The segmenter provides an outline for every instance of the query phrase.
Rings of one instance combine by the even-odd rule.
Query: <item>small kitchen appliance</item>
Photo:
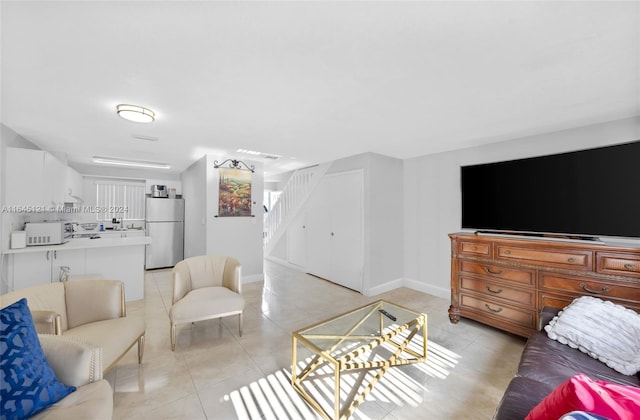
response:
[[[26,240],[26,246],[53,245],[62,244],[70,240],[73,234],[73,226],[71,222],[59,221],[53,222],[30,222],[25,224]]]
[[[151,196],[155,198],[167,198],[168,196],[168,190],[166,185],[152,185],[151,188]]]

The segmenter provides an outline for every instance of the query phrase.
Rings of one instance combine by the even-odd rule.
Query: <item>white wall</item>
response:
[[[640,117],[627,119],[502,142],[478,147],[404,160],[404,274],[408,286],[445,298],[450,297],[450,241],[447,234],[461,230],[460,166],[565,152],[627,142],[640,139]]]
[[[365,230],[367,237],[365,249],[365,257],[368,261],[369,281],[364,290],[365,295],[373,295],[388,290],[387,284],[392,284],[403,277],[403,271],[402,264],[404,252],[403,233],[403,201],[404,187],[402,182],[403,164],[401,160],[375,154],[368,154],[369,160],[369,176],[365,178],[365,208],[366,218]]]
[[[242,264],[242,275],[243,281],[255,281],[263,279],[263,207],[264,171],[262,162],[252,161],[243,161],[249,166],[254,165],[255,171],[252,175],[251,189],[252,193],[252,213],[256,217],[216,217],[218,213],[218,195],[219,179],[218,170],[214,168],[214,160],[222,161],[226,159],[208,155],[206,167],[207,171],[207,183],[206,187],[207,193],[207,254],[227,255],[236,257]]]
[[[200,255],[229,255],[241,261],[243,282],[263,280],[263,249],[262,245],[263,227],[263,209],[262,204],[264,183],[263,166],[261,162],[244,161],[249,165],[255,165],[255,171],[252,177],[252,213],[257,217],[218,217],[218,196],[219,180],[218,171],[214,166],[214,160],[224,161],[225,158],[207,155],[196,162],[181,174],[183,197],[185,201],[185,258]]]
[[[208,198],[207,177],[207,160],[205,156],[194,163],[181,174],[182,186],[182,194],[185,201],[184,246],[184,257],[186,258],[201,255],[205,255],[207,251],[206,247],[207,245],[206,214]]]

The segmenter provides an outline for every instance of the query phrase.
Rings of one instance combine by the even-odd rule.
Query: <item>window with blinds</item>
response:
[[[115,218],[125,220],[144,220],[145,216],[145,183],[96,181],[96,196],[97,210],[96,212],[98,221],[109,221]]]

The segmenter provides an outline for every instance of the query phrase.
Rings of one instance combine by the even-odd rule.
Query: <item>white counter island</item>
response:
[[[65,275],[74,276],[89,276],[96,275],[106,279],[115,279],[123,281],[125,285],[125,299],[129,301],[144,299],[144,269],[145,245],[151,243],[151,238],[144,236],[128,237],[124,238],[116,237],[110,237],[106,236],[94,239],[85,238],[73,239],[63,245],[35,246],[18,249],[3,250],[3,257],[7,262],[8,283],[5,292],[45,283],[60,281]]]

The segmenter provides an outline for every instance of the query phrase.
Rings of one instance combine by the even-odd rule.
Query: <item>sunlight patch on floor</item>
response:
[[[306,402],[291,385],[291,372],[286,369],[281,369],[224,396],[225,400],[232,402],[238,419],[255,420],[263,419],[270,420],[322,418]],[[418,407],[424,400],[424,394],[430,391],[424,384],[424,375],[444,381],[461,359],[460,355],[428,339],[427,361],[389,369],[375,386],[367,397],[364,403],[377,403],[381,406],[389,405]],[[318,369],[305,380],[307,392],[328,412],[333,412],[334,390],[334,373],[331,365],[327,364]],[[375,375],[378,369],[368,370],[361,369],[342,373],[340,398],[342,406],[360,393],[362,386],[367,384]],[[358,408],[350,418],[362,420],[370,420],[364,411]],[[310,362],[310,357],[298,363],[300,370]],[[370,360],[386,360],[381,354],[373,354]],[[418,343],[411,342],[415,352],[420,350]]]

